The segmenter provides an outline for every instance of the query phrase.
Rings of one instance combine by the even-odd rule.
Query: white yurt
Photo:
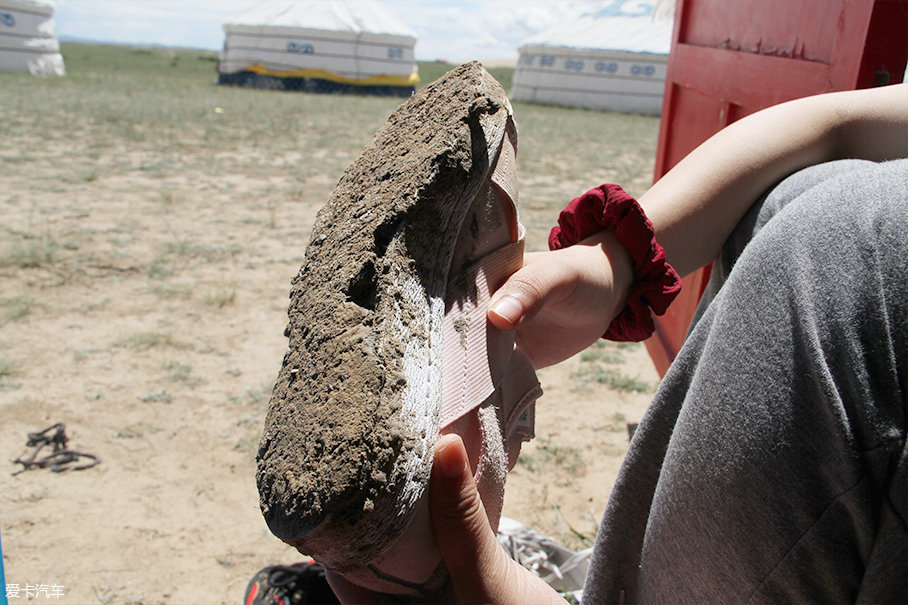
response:
[[[668,55],[670,49],[674,18],[673,3],[639,0],[617,0],[597,10],[551,28],[526,40],[518,49],[519,57],[510,94],[512,100],[600,110],[657,115],[661,110]]]
[[[367,94],[410,95],[418,82],[418,70],[414,56],[416,33],[374,0],[325,0],[289,1],[265,0],[234,16],[224,24],[225,40],[218,68],[218,83],[225,84],[317,92],[353,92]]]
[[[65,71],[53,18],[54,4],[47,0],[0,0],[0,73],[21,73],[37,75],[64,75]]]

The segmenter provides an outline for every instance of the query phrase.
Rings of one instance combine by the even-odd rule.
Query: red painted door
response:
[[[908,0],[677,0],[672,46],[669,56],[655,170],[656,180],[702,142],[733,121],[774,104],[819,93],[902,82],[908,58]],[[684,289],[665,315],[657,320],[656,333],[645,343],[657,369],[663,376],[680,348],[709,275],[708,267],[684,278]]]

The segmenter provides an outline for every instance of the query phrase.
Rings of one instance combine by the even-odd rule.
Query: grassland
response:
[[[265,564],[295,561],[299,556],[270,536],[260,518],[253,479],[255,450],[272,382],[287,343],[282,336],[289,283],[299,266],[315,215],[344,171],[401,99],[286,93],[215,86],[216,54],[202,51],[72,44],[62,45],[68,74],[60,79],[0,75],[0,306],[0,526],[7,583],[62,584],[68,603],[237,603],[250,576]],[[523,460],[510,478],[504,512],[577,548],[591,539],[626,442],[625,423],[637,421],[656,381],[644,351],[639,348],[595,350],[539,373],[545,392],[537,413],[537,442],[526,447]],[[620,182],[632,193],[641,193],[650,181],[658,124],[655,118],[516,104],[521,213],[531,250],[544,249],[548,229],[567,200],[604,181]],[[71,447],[99,455],[104,462],[92,470],[55,474],[45,470],[20,473],[13,459],[28,453],[25,434],[65,421]],[[420,64],[424,83],[451,66]],[[513,72],[497,67],[491,72],[507,87]]]

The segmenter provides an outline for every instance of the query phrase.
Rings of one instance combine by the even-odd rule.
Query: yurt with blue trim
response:
[[[417,38],[415,32],[373,0],[330,0],[286,1],[266,0],[231,18],[223,25],[225,40],[218,67],[218,82],[222,84],[312,92],[372,94],[409,96],[419,81],[414,51]]]
[[[637,0],[616,0],[596,10],[542,32],[526,40],[518,48],[519,57],[510,94],[512,100],[543,104],[640,114],[658,115],[661,110],[667,64],[673,28],[673,2]]]
[[[54,18],[54,4],[46,0],[0,0],[0,73],[15,73],[52,76],[65,74],[64,62],[60,50]]]

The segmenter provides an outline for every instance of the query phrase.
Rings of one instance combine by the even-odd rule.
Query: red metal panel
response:
[[[865,47],[858,75],[856,88],[865,88],[899,82],[903,79],[908,63],[908,13],[908,1],[875,1],[867,36],[868,42]]]
[[[677,0],[673,40],[668,65],[655,172],[656,180],[702,142],[733,121],[771,105],[809,95],[902,81],[908,54],[908,0]],[[681,345],[709,275],[708,268],[685,277],[682,293],[664,316],[657,319],[657,333],[645,343],[659,373],[664,374]]]
[[[737,51],[680,44],[676,49],[674,82],[678,85],[693,90],[708,91],[709,96],[736,104],[753,107],[764,107],[829,89],[830,70],[828,64]],[[771,86],[766,80],[771,73]],[[717,74],[724,76],[717,79]]]
[[[872,3],[849,0],[685,0],[683,9],[686,14],[684,30],[680,32],[680,43],[711,48],[722,48],[744,53],[788,58],[817,63],[831,64],[835,50],[830,41],[845,28],[866,27],[867,15],[856,15],[854,11],[867,13]],[[858,32],[849,32],[845,38],[851,41]]]

